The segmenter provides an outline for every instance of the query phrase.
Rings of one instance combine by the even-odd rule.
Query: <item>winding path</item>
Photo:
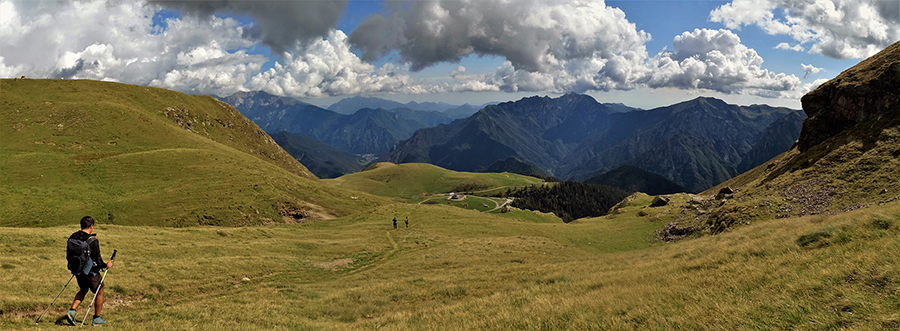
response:
[[[506,205],[510,204],[513,200],[513,198],[506,198],[506,201],[503,203],[498,205],[493,209],[488,210],[481,212],[484,213],[488,213],[496,210],[501,208]],[[492,200],[490,201],[493,201],[496,206],[496,201]]]

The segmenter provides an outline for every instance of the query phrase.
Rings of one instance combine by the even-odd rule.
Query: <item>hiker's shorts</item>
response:
[[[89,289],[92,293],[97,293],[100,283],[101,279],[101,275],[99,273],[92,276],[83,276],[79,275],[75,277],[80,288],[81,289]]]

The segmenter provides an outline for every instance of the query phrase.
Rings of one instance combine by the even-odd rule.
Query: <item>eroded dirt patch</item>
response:
[[[339,267],[348,265],[352,263],[353,263],[353,259],[347,258],[343,258],[345,259],[340,259],[329,262],[323,262],[315,263],[314,266],[325,269],[334,270],[338,268]]]

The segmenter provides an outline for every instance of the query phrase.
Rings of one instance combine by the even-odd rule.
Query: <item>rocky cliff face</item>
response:
[[[825,83],[815,90],[810,92],[801,99],[803,109],[809,117],[804,122],[799,139],[798,147],[801,152],[861,122],[877,118],[886,112],[897,111],[900,106],[900,41],[840,74],[835,78]]]

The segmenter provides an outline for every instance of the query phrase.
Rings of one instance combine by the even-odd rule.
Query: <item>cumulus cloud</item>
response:
[[[674,51],[665,51],[652,58],[641,61],[642,57],[606,60],[594,58],[571,60],[549,72],[533,72],[515,68],[511,61],[507,61],[493,72],[483,76],[480,81],[497,90],[508,92],[534,92],[547,91],[558,92],[597,90],[626,90],[644,86],[655,88],[671,87],[689,90],[706,89],[727,93],[748,93],[768,97],[779,97],[800,86],[800,79],[793,75],[772,72],[762,68],[763,60],[755,51],[742,44],[739,37],[729,30],[698,29],[691,32],[685,32],[673,39]]]
[[[451,77],[455,78],[458,76],[465,74],[466,70],[467,69],[463,66],[458,66],[457,69],[452,70],[450,73]]]
[[[626,19],[624,13],[599,1],[526,0],[520,1],[423,1],[388,4],[386,10],[365,20],[350,36],[332,28],[323,33],[319,28],[334,25],[330,10],[343,11],[344,2],[328,4],[267,2],[254,7],[247,3],[226,1],[204,2],[138,3],[97,0],[54,2],[0,0],[0,76],[52,77],[107,80],[172,89],[193,94],[227,95],[242,90],[262,90],[282,96],[311,97],[357,94],[492,91],[553,93],[620,90],[648,87],[704,88],[725,92],[777,96],[802,88],[796,76],[770,72],[761,68],[763,60],[753,49],[747,48],[733,32],[726,30],[695,30],[675,37],[672,49],[649,58],[645,44],[651,37]],[[471,73],[460,65],[438,84],[415,79],[408,73],[439,62],[455,62],[470,54],[503,56],[506,60],[492,72]],[[304,23],[313,26],[290,32],[272,30],[299,17],[275,17],[270,21],[259,19],[275,7],[288,12],[329,6],[318,19]],[[249,51],[261,43],[283,51],[273,67],[261,72],[262,66],[271,59]],[[396,50],[403,62],[376,67],[364,61]],[[182,17],[168,18],[162,26],[155,26],[152,17],[164,7],[182,9]],[[212,13],[240,14],[258,18],[259,23],[248,24]],[[362,51],[362,58],[351,51],[351,45]]]
[[[233,19],[216,17],[205,19],[189,17],[167,19],[167,28],[163,31],[153,25],[152,17],[161,7],[139,3],[96,1],[50,2],[28,1],[24,2],[0,1],[0,76],[15,76],[91,79],[115,81],[133,84],[164,87],[184,92],[223,95],[239,91],[246,80],[259,71],[266,58],[258,55],[250,55],[241,50],[253,45],[254,41],[243,37],[245,27]]]
[[[389,63],[376,70],[374,66],[363,61],[351,52],[346,34],[339,30],[332,30],[326,38],[317,40],[305,48],[298,50],[296,54],[286,53],[284,63],[276,63],[274,67],[253,77],[245,87],[251,90],[262,90],[273,94],[297,97],[313,97],[382,92],[398,92],[410,94],[419,94],[431,91],[432,87],[416,83],[407,73],[406,68]]]
[[[743,26],[754,25],[773,35],[787,35],[802,44],[809,44],[809,51],[837,59],[864,58],[872,55],[900,39],[900,1],[888,0],[819,0],[802,1],[782,0],[736,0],[719,7],[710,13],[710,19],[715,22],[719,22],[731,29],[738,29]],[[775,16],[776,11],[783,15]]]
[[[479,75],[462,75],[464,67],[451,71],[456,84],[445,87],[450,91],[554,92],[559,93],[575,91],[580,93],[591,90],[626,90],[643,87],[658,88],[670,87],[688,90],[707,89],[732,94],[747,93],[767,97],[782,97],[793,95],[791,91],[800,88],[800,80],[797,76],[773,72],[762,68],[763,58],[754,50],[742,44],[740,38],[731,31],[723,29],[715,30],[697,29],[675,37],[673,41],[673,51],[664,51],[651,58],[641,55],[630,57],[625,56],[606,59],[591,57],[564,61],[545,71],[530,71],[518,68],[510,61],[506,61],[492,72]]]
[[[804,79],[806,79],[809,75],[814,74],[816,74],[824,70],[823,68],[819,68],[812,65],[802,64],[801,62],[801,66],[805,74],[803,78]]]
[[[470,54],[504,56],[515,68],[535,72],[551,72],[567,61],[594,57],[607,60],[627,53],[644,50],[644,43],[650,39],[650,34],[636,30],[635,25],[627,20],[624,12],[617,8],[607,7],[603,1],[545,1],[533,0],[511,1],[479,0],[465,1],[447,0],[393,2],[388,5],[386,16],[375,14],[364,21],[350,35],[351,44],[363,51],[363,59],[370,60],[394,50],[398,51],[404,61],[411,63],[411,69],[415,71],[439,62],[455,62]]]
[[[251,28],[244,31],[244,37],[260,40],[264,44],[271,47],[273,51],[280,53],[292,49],[299,44],[306,44],[326,35],[334,27],[341,16],[347,4],[347,0],[317,1],[257,1],[235,0],[175,1],[169,0],[149,0],[149,3],[158,4],[169,8],[180,9],[183,14],[196,16],[202,18],[214,18],[213,14],[246,15],[256,19],[257,23]]]
[[[792,91],[783,92],[781,97],[788,98],[798,100],[804,95],[811,91],[815,89],[822,84],[828,81],[830,79],[817,79],[810,83],[803,84]]]
[[[620,9],[606,6],[603,1],[484,1],[430,1],[392,3],[384,15],[374,14],[349,35],[351,44],[363,51],[363,59],[372,59],[395,50],[417,70],[438,62],[455,62],[470,54],[502,56],[507,60],[494,71],[486,74],[464,76],[459,68],[450,74],[456,84],[444,87],[449,90],[483,90],[513,92],[572,92],[626,90],[647,86],[652,88],[671,87],[686,89],[704,88],[729,93],[749,93],[768,96],[778,96],[799,86],[801,80],[793,75],[772,72],[761,68],[763,60],[754,50],[743,45],[735,34],[728,30],[697,30],[677,36],[674,40],[674,52],[663,52],[650,59],[644,44],[650,40],[650,34],[637,30]],[[764,5],[751,11],[742,11],[745,20],[759,20],[774,19]]]
[[[0,77],[4,78],[13,77],[19,77],[25,70],[24,66],[20,65],[16,66],[7,66],[4,61],[6,60],[0,55]]]
[[[743,45],[737,35],[728,30],[695,29],[691,32],[685,32],[674,38],[674,52],[662,52],[649,61],[652,69],[645,82],[650,87],[673,87],[686,89],[704,88],[725,93],[741,93],[746,91],[753,94],[768,97],[781,96],[780,92],[792,90],[800,84],[800,79],[793,75],[772,72],[761,68],[764,59],[754,50]]]
[[[792,46],[788,43],[781,42],[783,43],[780,43],[774,47],[775,49],[790,50],[800,52],[804,51],[805,49],[802,45],[798,44]]]
[[[444,87],[449,90],[485,91],[583,92],[589,90],[630,89],[636,79],[645,73],[641,64],[647,57],[645,43],[650,40],[650,34],[637,30],[620,9],[606,6],[603,1],[570,1],[550,0],[497,1],[489,0],[457,1],[429,0],[390,3],[385,15],[375,14],[363,22],[350,35],[350,41],[353,46],[363,51],[363,59],[369,60],[396,50],[414,71],[441,62],[455,62],[470,54],[503,56],[507,61],[493,72],[477,76],[457,77],[459,72],[451,74],[456,80],[455,85]]]

